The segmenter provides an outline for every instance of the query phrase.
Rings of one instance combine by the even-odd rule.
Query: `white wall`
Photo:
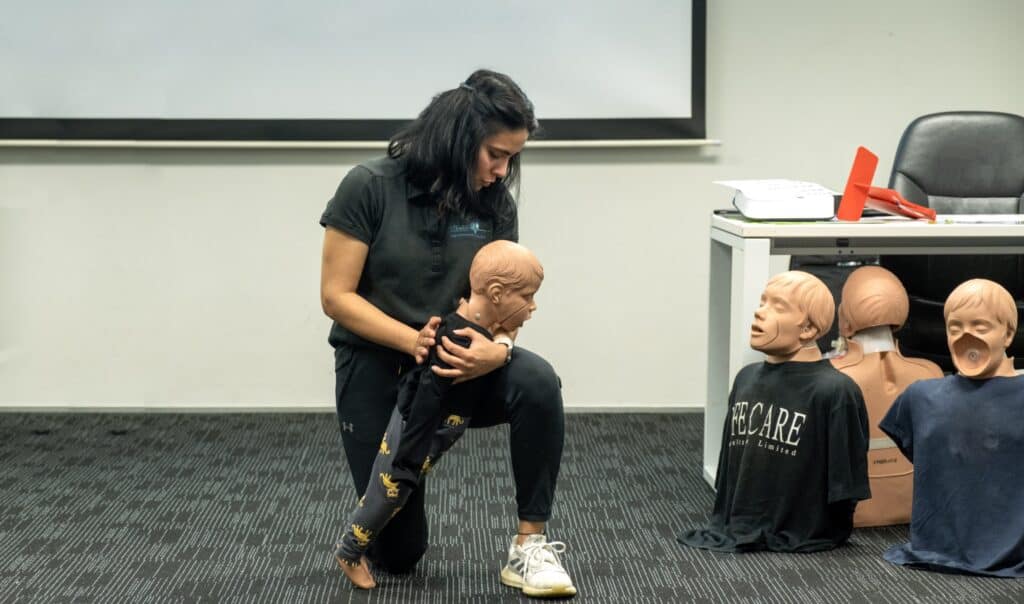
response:
[[[729,205],[729,191],[710,183],[721,178],[789,177],[842,188],[856,145],[867,145],[881,157],[875,184],[885,183],[900,132],[917,115],[941,110],[982,109],[1024,113],[1024,83],[1013,66],[1024,53],[1024,4],[1014,1],[865,0],[857,5],[791,0],[769,3],[716,0],[708,3],[708,134],[723,146],[694,149],[527,150],[521,199],[521,240],[539,254],[548,272],[538,312],[522,335],[522,343],[548,357],[562,375],[567,406],[700,407],[704,401],[709,211]],[[319,215],[343,173],[368,154],[348,151],[246,150],[94,150],[0,148],[0,407],[331,407],[333,379],[326,320],[318,303]]]

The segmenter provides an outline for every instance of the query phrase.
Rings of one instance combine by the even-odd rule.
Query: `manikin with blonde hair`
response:
[[[856,384],[825,361],[815,343],[832,325],[835,306],[827,286],[809,272],[791,271],[774,276],[766,285],[751,326],[750,346],[765,354],[765,361],[744,367],[735,378],[730,395],[716,477],[716,499],[708,527],[683,532],[678,540],[685,545],[706,549],[735,552],[766,550],[789,552],[810,552],[834,548],[850,536],[855,503],[870,496],[866,474],[867,417],[862,396]]]
[[[1013,297],[999,284],[982,278],[961,283],[947,298],[944,309],[948,345],[958,373],[939,379],[917,381],[899,396],[879,425],[914,465],[914,487],[909,542],[889,548],[883,556],[892,563],[927,569],[1009,577],[1024,577],[1024,486],[1019,469],[1024,455],[1024,376],[1018,376],[1005,352],[1016,331],[1018,316]]]
[[[437,356],[436,347],[430,352],[430,361],[405,375],[397,402],[374,464],[369,485],[346,526],[346,531],[335,547],[335,557],[347,577],[358,587],[368,589],[376,586],[364,555],[365,551],[441,457],[464,433],[473,414],[474,404],[481,398],[480,381],[473,380],[463,381],[442,376],[430,369],[431,365],[448,366]],[[483,246],[474,257],[470,270],[471,297],[462,300],[455,311],[444,318],[438,330],[438,338],[445,337],[464,345],[467,338],[454,332],[468,327],[493,340],[495,332],[515,334],[536,309],[534,297],[542,282],[544,274],[541,264],[526,247],[501,239]]]
[[[854,526],[879,526],[908,523],[910,519],[913,484],[913,466],[899,451],[895,443],[882,432],[878,425],[898,395],[915,381],[942,377],[942,370],[934,363],[924,359],[902,357],[892,332],[905,324],[909,310],[909,301],[905,288],[894,274],[881,266],[864,266],[852,272],[843,287],[838,313],[839,331],[844,340],[843,352],[830,360],[836,368],[853,379],[860,387],[866,403],[870,429],[868,468],[872,497],[858,503],[854,518]]]

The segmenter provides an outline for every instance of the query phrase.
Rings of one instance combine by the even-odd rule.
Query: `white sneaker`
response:
[[[521,589],[525,595],[536,597],[562,597],[576,595],[576,589],[567,573],[561,565],[558,554],[564,552],[566,547],[562,541],[547,542],[544,535],[538,534],[529,536],[521,546],[517,544],[514,536],[509,549],[508,561],[500,575],[501,582],[505,585]]]

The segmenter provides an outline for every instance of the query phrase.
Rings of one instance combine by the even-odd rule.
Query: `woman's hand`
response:
[[[432,316],[417,334],[412,354],[417,364],[422,364],[428,357],[430,348],[435,344],[436,331],[440,324],[441,320],[439,316]]]
[[[437,349],[438,357],[453,368],[447,369],[435,365],[430,368],[438,376],[454,379],[455,384],[485,375],[504,365],[508,355],[508,347],[503,344],[496,343],[472,328],[467,327],[452,332],[470,339],[469,347],[464,347],[450,340],[447,336],[442,337],[441,345]]]

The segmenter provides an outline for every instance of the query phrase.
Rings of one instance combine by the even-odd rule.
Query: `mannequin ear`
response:
[[[816,340],[819,334],[819,329],[808,321],[801,326],[800,339],[806,342],[812,342]]]
[[[486,290],[487,292],[488,300],[495,305],[500,303],[501,297],[504,292],[504,287],[501,283],[493,282],[488,285]]]

